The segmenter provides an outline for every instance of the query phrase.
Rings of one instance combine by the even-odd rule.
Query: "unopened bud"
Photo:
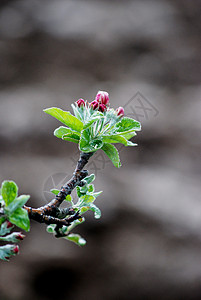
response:
[[[19,252],[19,246],[16,245],[13,249],[13,253],[16,254],[20,253]]]
[[[122,107],[120,107],[116,109],[117,114],[119,117],[123,117],[124,115],[124,108]]]
[[[109,105],[109,94],[107,92],[103,91],[99,91],[96,96],[96,100],[100,103],[105,105]]]
[[[21,232],[17,233],[16,238],[16,239],[21,240],[23,240],[25,238],[25,234],[24,236]]]
[[[98,108],[99,106],[99,102],[96,100],[95,100],[90,103],[90,107],[94,108],[92,109],[94,110]]]
[[[79,106],[77,107],[85,106],[85,102],[82,98],[78,100],[77,99],[76,104]]]
[[[106,105],[102,104],[100,104],[99,107],[99,111],[103,112],[107,109]]]

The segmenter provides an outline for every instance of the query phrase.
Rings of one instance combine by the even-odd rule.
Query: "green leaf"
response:
[[[105,143],[101,149],[102,149],[111,160],[115,167],[119,168],[121,165],[119,156],[118,151],[115,146],[108,143]]]
[[[55,195],[59,195],[57,194],[61,191],[57,189],[51,189],[50,192],[51,192]]]
[[[135,136],[136,136],[136,132],[131,130],[132,131],[128,131],[123,133],[122,132],[120,133],[121,135],[122,136],[126,139],[128,140]]]
[[[67,195],[65,199],[65,201],[71,202],[72,200],[72,196],[71,195]]]
[[[98,219],[101,217],[101,212],[99,208],[94,204],[91,204],[90,206],[90,210],[94,212],[94,216],[97,220]]]
[[[86,184],[89,184],[95,180],[95,176],[96,175],[92,174],[88,176],[83,179],[88,183]]]
[[[94,191],[94,185],[92,184],[91,183],[88,187],[88,191],[89,193],[93,193]]]
[[[72,130],[64,126],[59,126],[61,127],[56,128],[54,132],[54,135],[59,138],[62,138],[63,135],[68,134],[72,132]]]
[[[62,229],[63,233],[67,235],[67,234],[77,226],[84,222],[85,220],[85,218],[83,217],[78,220],[73,221],[71,224],[72,225],[67,226],[63,226]]]
[[[80,193],[82,194],[86,194],[88,191],[88,185],[84,185],[86,186],[80,187]]]
[[[78,197],[79,199],[82,195],[81,190],[80,192],[81,187],[77,186],[76,189]]]
[[[86,240],[82,238],[79,234],[70,234],[65,238],[68,239],[70,241],[71,241],[80,246],[84,246],[86,244]]]
[[[65,111],[64,111],[61,109],[55,107],[51,107],[51,108],[44,109],[44,112],[54,117],[61,122],[72,129],[76,131],[81,132],[83,128],[83,122],[81,121],[70,113],[71,112]]]
[[[2,225],[2,223],[6,221],[6,218],[4,217],[0,217],[0,225]],[[1,234],[0,233],[0,235],[1,235]]]
[[[92,194],[96,199],[102,192],[103,191],[101,191],[97,192],[96,192]]]
[[[81,149],[86,149],[84,148],[88,147],[90,140],[90,133],[89,129],[84,129],[82,132],[80,140],[79,147],[81,151],[85,151],[83,150]]]
[[[103,146],[103,142],[99,139],[90,140],[90,133],[89,129],[84,129],[81,135],[79,146],[80,150],[87,153],[89,152],[93,152],[98,150],[99,149]]]
[[[133,119],[127,117],[123,117],[118,123],[117,122],[114,128],[115,132],[125,132],[131,130],[133,131],[137,131],[141,130],[141,126],[140,122],[137,121]]]
[[[2,196],[5,202],[6,207],[7,206],[17,197],[18,193],[18,188],[16,184],[14,183],[16,182],[10,181],[3,181],[1,189],[2,189]]]
[[[122,135],[116,134],[118,135],[113,135],[103,136],[103,142],[108,143],[120,143],[125,145],[126,146],[135,146],[138,144],[135,144],[130,141],[129,141]]]
[[[9,215],[9,221],[19,227],[26,231],[29,231],[30,227],[30,222],[27,211],[26,210],[22,208],[17,208],[13,213]]]
[[[126,147],[128,144],[128,142],[123,136],[119,135],[109,135],[107,136],[103,136],[103,142],[106,143],[120,143],[125,145]]]
[[[94,117],[89,120],[84,126],[83,129],[89,128],[93,123],[101,119],[102,118],[104,117],[96,116],[98,117]]]
[[[67,134],[66,134],[62,136],[62,139],[66,141],[70,141],[75,143],[79,143],[80,137],[78,134],[72,132]]]
[[[22,195],[18,197],[7,207],[7,209],[10,214],[14,212],[16,209],[21,207],[29,200],[30,196],[31,195]]]
[[[96,198],[92,195],[83,195],[82,197],[81,195],[79,202],[78,207],[81,207],[90,204],[88,203],[92,203],[94,202]]]

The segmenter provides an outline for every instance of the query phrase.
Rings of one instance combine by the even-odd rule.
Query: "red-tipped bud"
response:
[[[116,109],[117,114],[119,117],[123,117],[124,115],[124,108],[122,107],[120,107]]]
[[[13,253],[16,254],[20,253],[19,252],[19,246],[16,245],[13,249]]]
[[[107,109],[106,105],[102,104],[100,104],[99,107],[99,111],[103,112]]]
[[[16,239],[21,240],[23,240],[25,238],[25,234],[24,236],[20,231],[16,236]]]
[[[103,91],[99,91],[96,96],[96,101],[97,101],[102,104],[107,105],[109,105],[109,94],[107,92]]]
[[[98,108],[99,106],[99,102],[95,100],[90,103],[90,107],[94,108],[92,109],[94,110]]]
[[[13,227],[13,225],[10,221],[6,221],[7,225],[7,228],[9,228]]]
[[[82,98],[78,100],[77,99],[76,104],[79,106],[77,107],[85,106],[85,102]]]

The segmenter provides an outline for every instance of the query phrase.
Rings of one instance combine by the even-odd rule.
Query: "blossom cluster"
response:
[[[105,113],[108,109],[110,104],[109,101],[109,95],[107,92],[103,91],[99,91],[96,96],[94,100],[90,103],[89,103],[83,99],[82,98],[76,101],[77,106],[79,107],[83,107],[87,105],[88,104],[90,108],[94,109],[92,110],[97,110],[103,113],[104,111]],[[124,108],[122,107],[120,107],[116,109],[117,116],[122,117],[124,116]]]

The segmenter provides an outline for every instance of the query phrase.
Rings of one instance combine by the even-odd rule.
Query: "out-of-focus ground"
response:
[[[102,210],[102,218],[96,221],[90,213],[86,216],[86,222],[77,230],[88,240],[84,249],[63,240],[57,240],[45,231],[45,226],[32,222],[32,230],[21,244],[21,254],[8,262],[0,262],[0,299],[5,300],[67,299],[110,300],[152,299],[156,300],[201,299],[201,159],[200,127],[201,123],[201,54],[201,1],[187,0],[90,1],[38,0],[1,1],[0,6],[0,180],[12,179],[20,186],[20,192],[32,195],[29,204],[35,207],[46,203],[49,198],[48,190],[53,186],[52,180],[58,185],[73,172],[74,162],[78,156],[76,145],[56,139],[51,132],[60,124],[41,110],[54,105],[68,110],[71,103],[81,97],[92,101],[98,89],[109,91],[111,106],[124,106],[127,114],[142,121],[142,131],[136,138],[139,147],[119,149],[123,167],[116,170],[105,157],[97,153],[89,166],[89,170],[97,174],[96,189],[104,191],[96,203]]]

